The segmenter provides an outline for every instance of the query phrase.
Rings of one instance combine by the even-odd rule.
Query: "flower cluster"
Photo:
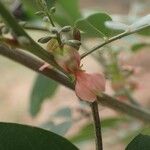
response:
[[[82,100],[88,101],[91,102],[95,101],[97,96],[101,94],[101,92],[105,90],[105,79],[103,75],[101,74],[90,74],[81,69],[81,59],[79,53],[76,48],[75,48],[70,45],[65,44],[61,47],[60,47],[58,42],[56,39],[52,39],[48,42],[47,46],[47,50],[51,52],[53,54],[56,61],[67,73],[72,74],[75,78],[75,91],[77,96]],[[45,65],[41,67],[40,70],[43,70],[48,65]]]

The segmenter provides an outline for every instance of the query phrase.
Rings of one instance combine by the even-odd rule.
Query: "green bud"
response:
[[[53,38],[56,38],[56,36],[45,36],[47,37],[43,37],[39,39],[38,38],[38,42],[43,44],[48,42],[49,41]]]
[[[20,25],[24,27],[25,26],[27,22],[23,21],[20,21],[19,24]]]
[[[3,34],[8,34],[9,32],[9,28],[5,26],[1,28],[2,35]]]
[[[67,40],[69,41],[65,42],[66,44],[71,46],[78,50],[79,50],[81,43],[80,41],[76,40]]]
[[[43,11],[38,11],[34,14],[40,16],[41,16],[45,14]]]
[[[71,31],[72,27],[70,26],[64,26],[61,30],[61,32],[67,32]]]
[[[58,41],[56,38],[53,38],[48,42],[47,47],[47,51],[52,52],[60,51],[60,49]]]
[[[53,6],[50,10],[50,13],[53,14],[56,12],[56,8],[54,7]]]
[[[57,34],[59,32],[58,28],[54,27],[53,26],[50,30],[51,33],[53,34]]]
[[[44,0],[40,0],[40,2],[43,6],[47,6],[46,1]]]
[[[73,38],[76,40],[81,41],[81,34],[79,29],[75,27],[74,29],[73,27]]]
[[[81,45],[81,42],[77,40],[70,40],[67,42],[75,44],[79,46]]]
[[[49,22],[49,18],[46,16],[44,16],[43,19],[44,22]]]

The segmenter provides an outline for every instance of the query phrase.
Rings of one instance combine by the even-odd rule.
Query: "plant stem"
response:
[[[68,78],[61,73],[49,68],[44,69],[41,73],[41,71],[39,71],[39,67],[43,65],[43,62],[40,60],[28,54],[23,51],[11,49],[5,46],[0,44],[0,55],[2,55],[23,65],[29,68],[46,76],[49,78],[53,79],[63,85],[73,90],[74,90],[74,84],[69,81]],[[104,94],[103,93],[101,97],[98,96],[97,98],[97,102],[104,106],[106,106],[116,111],[124,113],[128,115],[136,118],[148,123],[150,123],[150,112],[147,110],[137,107],[134,105],[130,105],[122,102],[108,95]]]
[[[52,26],[53,27],[55,27],[55,25],[52,19],[50,14],[49,13],[48,11],[47,13],[46,13]]]
[[[96,147],[96,150],[103,150],[102,137],[101,128],[100,115],[99,117],[98,104],[96,100],[95,102],[94,102],[90,104],[92,112],[94,124],[95,132]]]
[[[97,97],[98,103],[104,106],[106,106],[115,110],[115,111],[119,111],[123,113],[128,114],[130,117],[131,115],[137,118],[141,118],[141,120],[146,120],[147,123],[150,123],[150,111],[148,110],[144,110],[146,109],[141,108],[138,106],[132,104],[130,105],[117,100],[117,99],[114,98],[106,94],[102,94],[102,96],[101,97]]]
[[[86,52],[81,55],[81,59],[82,59],[93,52],[106,45],[112,42],[122,38],[124,37],[132,34],[138,32],[142,30],[150,27],[150,25],[145,25],[147,26],[144,26],[132,31],[126,31],[111,38],[101,44],[96,46],[90,50]]]

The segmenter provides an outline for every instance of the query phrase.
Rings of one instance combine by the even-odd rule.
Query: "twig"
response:
[[[126,31],[111,38],[101,44],[96,46],[90,50],[86,52],[81,55],[81,59],[82,59],[93,52],[106,45],[112,42],[122,38],[124,37],[132,34],[138,32],[142,30],[150,27],[150,25],[145,25],[147,26],[144,26],[132,31]]]
[[[103,150],[102,137],[101,128],[100,115],[99,117],[98,104],[96,100],[95,102],[94,102],[90,104],[92,112],[94,124],[96,141],[96,150]]]
[[[39,72],[39,66],[40,66],[44,63],[34,57],[31,57],[31,55],[27,55],[25,52],[17,50],[11,50],[8,48],[2,45],[0,45],[0,54],[13,60],[20,63],[29,68],[46,76],[53,79],[58,82],[67,87],[73,90],[74,90],[74,85],[70,82],[69,82],[68,78],[67,78],[60,73],[53,70],[49,68],[47,68],[41,72]],[[117,100],[114,98],[105,94],[101,95],[103,96],[97,98],[98,102],[99,103],[112,109],[129,115],[130,116],[137,118],[145,122],[150,123],[150,112],[139,108],[133,105],[126,104]]]
[[[56,71],[56,68],[55,70],[53,69],[45,68],[42,72],[38,69],[44,64],[44,62],[30,55],[24,51],[15,49],[10,49],[4,45],[0,45],[0,54],[13,60],[20,63],[21,64],[31,69],[48,77],[68,87],[68,86],[73,89],[73,86],[68,79],[68,78],[61,73]]]
[[[147,110],[140,108],[138,107],[140,106],[132,105],[131,103],[131,105],[121,102],[114,98],[108,95],[104,94],[103,93],[101,97],[98,97],[98,100],[99,104],[103,104],[101,105],[106,106],[115,110],[116,111],[120,111],[120,112],[128,114],[129,116],[133,116],[139,119],[147,122],[150,123],[150,112]]]

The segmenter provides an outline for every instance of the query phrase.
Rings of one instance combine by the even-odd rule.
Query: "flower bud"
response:
[[[23,27],[28,23],[25,21],[20,21],[19,24],[19,25]]]
[[[64,45],[63,49],[60,49],[60,51],[56,51],[54,54],[55,59],[58,64],[67,72],[73,74],[80,69],[80,56],[78,52],[77,50],[76,52],[76,49],[68,45]]]
[[[79,48],[81,44],[81,42],[77,40],[69,40],[65,43],[73,47],[77,50],[79,50]]]
[[[53,6],[50,10],[50,13],[53,14],[56,12],[56,8],[54,7]]]
[[[9,32],[9,28],[5,26],[1,28],[2,35],[3,34],[8,34]]]
[[[71,31],[71,26],[64,26],[61,30],[61,32],[67,32]]]
[[[38,38],[38,42],[43,44],[48,42],[49,41],[53,38],[57,36],[45,36],[47,37],[43,37],[39,39]]]
[[[59,32],[57,28],[56,27],[52,27],[50,30],[51,33],[53,34],[57,34]]]
[[[49,52],[56,53],[60,51],[59,43],[58,43],[57,39],[53,38],[48,42],[47,47],[47,49]]]
[[[41,16],[45,14],[44,11],[38,11],[34,14],[40,16]]]
[[[50,19],[46,16],[44,16],[43,19],[44,22],[48,22],[49,20]]]
[[[73,27],[73,39],[76,40],[81,41],[81,34],[79,29],[75,27],[74,29]]]

